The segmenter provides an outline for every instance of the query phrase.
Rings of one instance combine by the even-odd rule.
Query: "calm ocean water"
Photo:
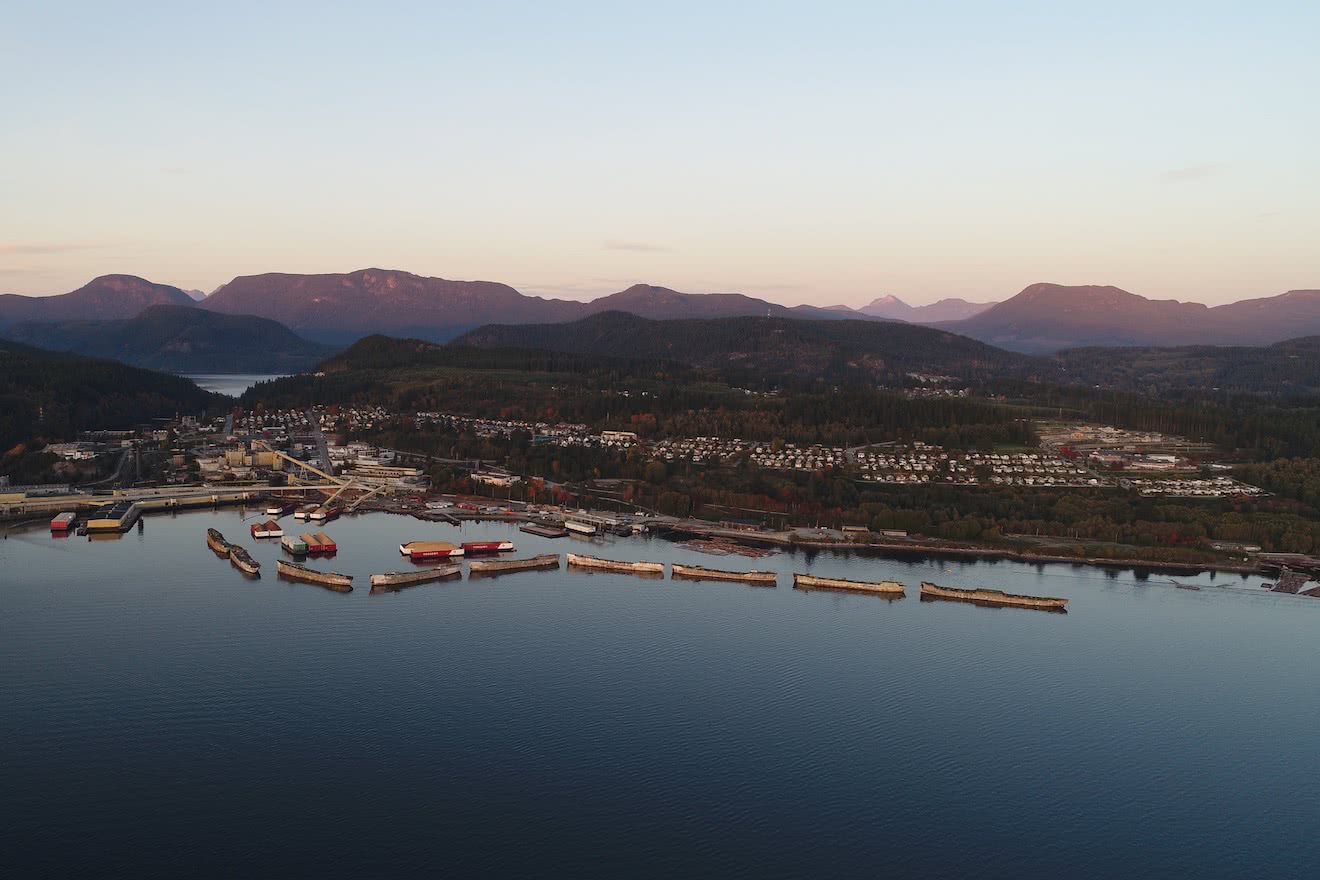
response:
[[[280,378],[282,374],[189,374],[184,377],[191,379],[199,386],[206,390],[237,397],[254,385],[259,382]]]
[[[355,575],[361,586],[346,596],[275,578],[276,544],[251,540],[237,510],[155,517],[117,540],[53,539],[43,530],[11,534],[0,543],[0,856],[6,876],[379,876],[402,875],[640,876],[1315,877],[1320,870],[1320,694],[1315,677],[1320,601],[1264,593],[1257,578],[1202,576],[1202,592],[1177,591],[1165,579],[1076,567],[782,555],[762,560],[705,557],[657,540],[599,545],[538,539],[499,525],[452,527],[375,514],[328,524],[342,551],[327,567]],[[786,576],[777,589],[558,571],[420,586],[396,594],[368,595],[367,574],[401,568],[400,540],[513,537],[521,554],[576,549],[611,556],[903,580],[911,589],[906,600],[792,590]],[[1070,597],[1069,615],[917,601],[920,579]],[[251,582],[206,550],[203,530],[212,524],[253,551],[267,573]]]

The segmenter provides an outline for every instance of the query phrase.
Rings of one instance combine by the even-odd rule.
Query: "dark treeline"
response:
[[[1320,456],[1320,399],[1311,397],[1273,398],[1254,395],[1186,391],[1153,397],[1127,392],[1077,387],[999,382],[994,387],[1031,405],[1039,415],[1052,414],[1133,429],[1156,431],[1213,443],[1228,452],[1237,452],[1260,461],[1277,458]]]
[[[1060,352],[1052,358],[1071,382],[1157,395],[1191,389],[1254,393],[1270,396],[1285,396],[1320,391],[1320,337],[1306,337],[1259,347],[1233,346],[1189,346],[1169,348],[1083,348]]]
[[[209,407],[219,412],[229,399],[204,391],[186,378],[144,370],[115,362],[41,351],[5,342],[0,348],[0,449],[35,440],[53,441],[73,439],[82,430],[106,428],[128,428],[152,419],[173,417],[181,413],[201,413]]]

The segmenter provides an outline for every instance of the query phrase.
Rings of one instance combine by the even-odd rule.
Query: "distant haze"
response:
[[[1218,303],[1320,286],[1319,115],[1311,111],[1320,83],[1320,4],[1268,3],[1230,7],[1186,2],[1016,5],[961,2],[743,6],[712,4],[528,4],[509,9],[475,3],[397,6],[117,4],[11,4],[0,41],[0,75],[10,84],[0,136],[0,293],[62,294],[101,274],[131,273],[186,289],[210,291],[237,276],[271,271],[322,273],[385,265],[446,278],[499,281],[542,297],[589,299],[647,281],[689,291],[735,291],[776,303],[862,306],[889,294],[917,307],[956,297],[976,304],[1005,298],[1037,281],[1118,286],[1150,297]]]

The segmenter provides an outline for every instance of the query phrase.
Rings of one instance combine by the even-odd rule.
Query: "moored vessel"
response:
[[[518,528],[522,532],[547,538],[560,538],[565,537],[568,533],[567,529],[561,526],[556,526],[539,523],[526,523]]]
[[[371,592],[375,593],[387,591],[394,591],[407,587],[461,576],[461,568],[458,564],[448,563],[433,568],[404,572],[392,572],[370,575]]]
[[[673,563],[671,567],[671,577],[679,579],[725,581],[749,583],[754,585],[777,587],[777,573],[770,571],[752,571],[744,572],[710,569],[702,566]]]
[[[542,554],[524,559],[505,559],[475,560],[469,563],[469,577],[490,576],[521,571],[555,569],[560,567],[559,554]]]
[[[571,520],[564,520],[564,527],[567,531],[581,535],[594,536],[599,532],[597,525],[579,522]]]
[[[75,527],[77,523],[77,514],[74,512],[63,512],[52,519],[50,523],[50,530],[53,532],[67,532]]]
[[[623,573],[664,576],[664,567],[662,563],[645,561],[631,562],[612,560],[579,554],[570,553],[566,555],[568,566]]]
[[[254,523],[250,528],[250,532],[254,538],[278,538],[283,537],[283,531],[279,523],[273,520],[268,520],[261,523]]]
[[[308,568],[295,562],[291,562],[281,559],[276,562],[278,575],[285,578],[324,586],[338,592],[350,592],[352,588],[352,576],[334,572],[323,572]]]
[[[266,509],[265,514],[270,517],[277,517],[282,516],[294,511],[296,504],[292,502],[273,499]]]
[[[473,542],[464,542],[460,545],[465,555],[491,554],[505,552],[512,552],[515,548],[513,543],[509,541],[477,541]]]
[[[333,554],[337,553],[337,544],[324,531],[318,531],[312,537],[312,542],[309,543],[309,551],[314,553],[325,554]],[[304,535],[304,540],[308,537]]]
[[[794,573],[794,589],[806,591],[815,590],[829,590],[858,592],[885,595],[894,598],[900,598],[906,596],[904,584],[894,581],[867,582],[848,579],[823,577],[800,573]]]
[[[222,556],[228,556],[231,545],[217,529],[213,528],[207,528],[207,544],[213,551]]]
[[[259,574],[260,566],[241,545],[231,544],[229,551],[229,558],[232,564],[246,574],[251,575],[255,575]]]
[[[296,538],[291,535],[284,535],[281,540],[281,547],[287,552],[295,556],[302,556],[308,554],[308,546],[305,541],[300,538]]]
[[[127,531],[137,521],[141,514],[141,509],[138,504],[128,501],[120,501],[92,512],[88,517],[86,524],[87,529],[91,532],[102,532]]]
[[[937,599],[968,602],[982,605],[1029,608],[1061,612],[1065,612],[1068,599],[1052,597],[1042,597],[1008,593],[1001,591],[982,588],[964,589],[945,587],[929,582],[921,582],[920,593],[922,599]]]
[[[422,561],[434,559],[456,558],[464,556],[464,549],[449,542],[437,541],[414,541],[399,545],[400,554],[410,558],[415,561]]]
[[[312,512],[318,509],[319,505],[313,503],[305,505],[296,510],[293,517],[297,520],[308,520]]]

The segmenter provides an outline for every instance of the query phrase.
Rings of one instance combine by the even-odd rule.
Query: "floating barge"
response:
[[[207,546],[220,556],[228,556],[231,545],[217,529],[211,528],[207,528]]]
[[[414,561],[422,561],[435,559],[458,558],[464,556],[464,549],[449,542],[435,541],[414,541],[399,545],[400,554],[408,557]]]
[[[53,518],[50,523],[50,530],[55,533],[66,533],[75,527],[77,523],[77,514],[74,512],[64,512]]]
[[[505,552],[512,552],[515,548],[513,543],[509,541],[481,541],[477,542],[464,542],[460,545],[465,555],[491,554]]]
[[[262,523],[254,523],[250,528],[251,533],[253,538],[281,538],[284,534],[282,528],[279,523],[273,520],[268,520]]]
[[[310,583],[326,587],[338,592],[350,592],[352,588],[352,576],[333,572],[323,572],[311,569],[297,563],[280,559],[276,563],[278,575],[288,579]]]
[[[920,593],[923,600],[934,599],[969,602],[980,605],[993,606],[1019,607],[1060,612],[1066,612],[1067,599],[1051,597],[1041,597],[1007,593],[1000,591],[981,588],[969,589],[948,588],[929,582],[921,582]]]
[[[585,523],[569,520],[565,520],[564,525],[566,531],[581,535],[592,536],[598,534],[599,529],[595,524]]]
[[[490,576],[521,571],[556,569],[560,568],[560,559],[558,554],[544,554],[524,559],[492,560],[474,560],[469,565],[469,577]]]
[[[281,540],[281,547],[287,552],[295,556],[302,556],[307,554],[309,549],[307,544],[303,539],[294,537],[290,535],[284,535]]]
[[[754,571],[742,572],[711,569],[696,565],[686,565],[675,563],[671,565],[671,577],[677,579],[728,581],[747,583],[758,586],[777,587],[777,573],[772,571]]]
[[[634,562],[626,562],[599,558],[580,554],[567,553],[567,566],[622,573],[664,576],[664,567],[662,563],[642,561]]]
[[[825,590],[857,592],[884,595],[893,598],[903,598],[906,594],[904,584],[894,581],[867,582],[840,578],[822,577],[799,573],[794,573],[793,588],[804,591]]]
[[[326,533],[319,531],[314,534],[305,533],[301,536],[302,540],[307,546],[309,553],[318,554],[332,554],[337,552],[337,545]]]
[[[139,518],[142,510],[138,504],[128,501],[120,501],[108,507],[99,509],[89,515],[86,526],[89,532],[120,532],[127,531]]]
[[[254,560],[244,548],[236,544],[230,544],[229,557],[232,564],[245,574],[253,576],[259,575],[260,564]]]
[[[341,510],[337,507],[318,506],[308,514],[308,518],[314,521],[331,521],[339,517]]]
[[[406,572],[393,572],[370,575],[371,592],[376,593],[388,591],[395,591],[408,587],[461,576],[461,567],[457,564],[444,564],[435,568]]]
[[[294,511],[297,505],[293,502],[287,502],[273,501],[265,510],[265,515],[272,517],[277,517],[285,515]]]
[[[528,523],[520,526],[519,530],[522,532],[546,538],[561,538],[567,536],[568,530],[564,527],[548,525],[539,523]]]
[[[319,508],[319,505],[315,504],[307,504],[297,509],[293,516],[297,520],[306,520],[310,518],[311,513]]]

